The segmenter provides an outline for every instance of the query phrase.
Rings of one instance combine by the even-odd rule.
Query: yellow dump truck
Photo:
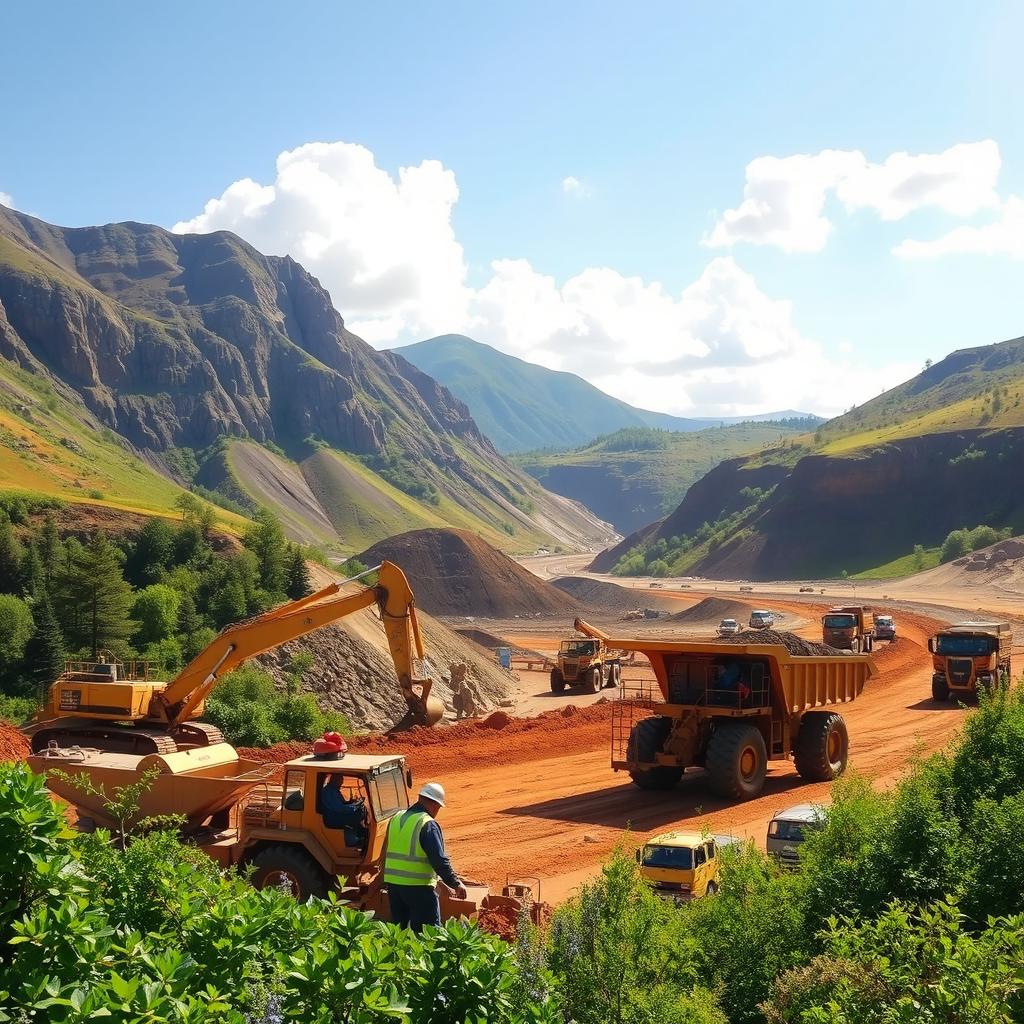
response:
[[[974,695],[979,687],[1008,686],[1011,674],[1012,634],[1009,623],[992,621],[969,621],[953,625],[929,639],[928,647],[933,656],[932,694],[935,701],[946,701],[952,696],[966,698]]]
[[[560,693],[568,686],[582,685],[587,692],[597,693],[605,686],[617,686],[621,679],[621,653],[610,651],[600,638],[587,637],[563,640],[560,644],[556,666],[552,668],[550,675],[551,692]]]
[[[644,789],[668,789],[674,787],[688,767],[703,766],[713,792],[729,799],[750,799],[762,792],[769,760],[793,759],[801,776],[809,781],[831,781],[844,771],[848,757],[848,734],[844,718],[830,706],[854,700],[875,670],[870,656],[801,656],[781,644],[609,638],[579,619],[575,628],[614,647],[643,654],[651,664],[656,682],[629,684],[612,707],[612,769],[628,771],[635,784]]]

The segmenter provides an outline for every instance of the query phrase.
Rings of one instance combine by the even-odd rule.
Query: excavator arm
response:
[[[443,705],[430,695],[432,680],[419,674],[424,655],[412,591],[402,569],[387,561],[353,580],[377,571],[378,583],[353,594],[338,596],[348,580],[335,583],[305,598],[286,604],[246,621],[227,628],[162,690],[154,695],[149,715],[165,723],[170,732],[190,719],[221,677],[252,657],[307,634],[372,605],[378,605],[399,685],[409,711],[395,729],[413,724],[434,725],[443,714]]]

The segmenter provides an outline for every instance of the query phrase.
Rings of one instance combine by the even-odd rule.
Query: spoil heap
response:
[[[691,624],[712,624],[717,625],[723,618],[733,618],[740,622],[745,622],[749,615],[749,605],[736,601],[719,598],[708,597],[689,608],[670,617],[669,621]]]
[[[407,532],[380,542],[357,556],[365,565],[374,566],[386,559],[399,565],[407,575],[415,593],[418,607],[434,615],[502,618],[569,614],[573,604],[563,592],[536,577],[510,558],[471,532],[452,529],[427,529]]]
[[[658,595],[646,589],[631,589],[616,584],[584,577],[560,577],[551,581],[551,585],[569,595],[571,608],[576,611],[594,610],[618,614],[643,606],[664,610],[678,605],[673,599]]]

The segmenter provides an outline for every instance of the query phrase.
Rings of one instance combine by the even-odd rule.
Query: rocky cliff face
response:
[[[99,422],[125,437],[144,454],[182,446],[200,451],[224,435],[275,443],[298,454],[307,438],[375,461],[420,493],[431,489],[502,524],[517,492],[539,490],[501,457],[476,427],[466,406],[435,381],[396,354],[377,352],[348,331],[321,284],[290,258],[266,257],[232,234],[176,235],[153,225],[126,223],[75,229],[60,228],[0,207],[0,356],[42,373],[78,396]]]

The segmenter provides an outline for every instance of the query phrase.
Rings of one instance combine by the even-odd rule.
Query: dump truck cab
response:
[[[928,648],[933,657],[932,695],[936,701],[946,701],[952,696],[966,698],[976,694],[979,687],[988,689],[997,686],[1008,686],[1011,674],[1012,635],[1009,623],[993,621],[969,621],[953,625],[928,640]]]
[[[750,799],[763,790],[769,760],[794,759],[798,772],[809,781],[831,781],[845,770],[848,757],[848,734],[843,716],[825,706],[856,699],[875,667],[868,656],[797,656],[780,643],[603,638],[611,646],[644,654],[653,669],[655,683],[637,680],[624,687],[612,710],[612,768],[626,771],[641,789],[672,789],[689,767],[703,767],[713,792],[728,799]],[[577,619],[577,630],[599,633],[595,628]]]
[[[777,858],[784,866],[795,867],[799,861],[799,848],[806,838],[807,832],[821,827],[825,818],[824,808],[818,804],[803,803],[777,811],[768,826],[766,846],[768,854]]]
[[[662,898],[679,903],[715,893],[721,885],[721,850],[741,841],[735,836],[714,836],[690,831],[669,831],[651,838],[635,853],[641,876]]]
[[[829,610],[822,618],[822,642],[831,647],[856,653],[870,652],[873,648],[874,634],[874,619],[870,608],[863,606],[838,606]]]
[[[588,692],[597,694],[603,686],[617,686],[621,678],[621,659],[618,653],[613,654],[599,638],[584,637],[562,640],[559,647],[557,662],[550,675],[551,692],[560,693],[568,686],[582,686]]]
[[[760,609],[751,611],[748,623],[749,627],[756,630],[765,629],[769,629],[775,624],[775,618],[774,613],[769,610]]]

